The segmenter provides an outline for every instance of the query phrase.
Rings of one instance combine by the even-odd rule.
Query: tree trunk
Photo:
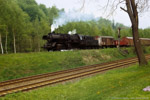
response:
[[[5,41],[6,39],[5,44],[5,50],[6,54],[8,54],[7,47],[7,36],[8,30],[6,30],[6,37]]]
[[[0,39],[1,51],[3,55],[4,53],[2,42],[1,33],[0,34]]]
[[[39,44],[39,53],[41,51],[40,42]]]
[[[32,41],[32,37],[28,40],[30,41],[30,46],[32,52],[33,50]]]
[[[38,36],[38,43],[39,53],[41,51],[40,40]]]
[[[134,44],[136,52],[139,62],[140,65],[146,65],[147,63],[146,59],[144,55],[144,53],[142,49],[141,43],[139,39],[138,25],[139,23],[138,22],[138,18],[137,5],[135,4],[135,0],[126,0],[126,2],[127,10],[123,10],[127,12],[130,18],[132,25],[132,31]]]
[[[16,53],[16,40],[14,30],[13,28],[13,38],[14,42],[13,40],[14,44],[13,42],[14,46],[14,53]]]
[[[138,27],[135,26],[137,25],[133,25],[132,28],[132,33],[134,38],[133,39],[135,47],[136,52],[139,62],[140,65],[146,65],[147,63],[146,59],[144,55],[144,53],[142,49],[141,42],[139,38],[139,33],[138,35],[139,31],[138,33]]]

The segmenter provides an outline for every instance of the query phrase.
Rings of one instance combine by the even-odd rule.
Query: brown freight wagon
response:
[[[148,38],[140,38],[141,42],[142,45],[146,46],[150,46],[150,39]]]
[[[114,47],[115,46],[114,39],[112,36],[98,36],[97,35],[96,40],[98,40],[98,43],[100,47]]]
[[[126,42],[127,44],[127,46],[134,46],[133,37],[123,37],[122,40],[122,42]],[[146,38],[140,38],[141,44],[144,46],[150,46],[150,39]]]

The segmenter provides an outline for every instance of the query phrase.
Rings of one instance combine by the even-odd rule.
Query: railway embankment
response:
[[[108,71],[104,73],[95,75],[96,76],[86,78],[84,79],[66,83],[64,84],[60,84],[53,86],[49,86],[42,88],[34,90],[27,92],[17,93],[4,96],[6,97],[1,97],[0,100],[26,100],[73,100],[80,100],[78,99],[85,100],[115,100],[119,99],[121,100],[125,99],[129,100],[131,99],[135,100],[137,99],[141,100],[145,99],[148,100],[150,99],[150,95],[148,91],[144,91],[143,89],[148,86],[150,86],[150,63],[149,61],[149,65],[139,67],[138,65],[134,65],[126,68],[121,68]]]
[[[109,49],[90,50],[77,50],[73,51],[57,52],[50,52],[32,53],[20,53],[16,54],[0,55],[0,82],[8,80],[13,79],[34,75],[46,73],[50,72],[54,72],[67,69],[74,68],[82,66],[95,64],[112,61],[115,60],[124,59],[129,57],[133,57],[135,56],[135,52],[133,48],[127,48],[128,54],[124,54],[120,53],[117,48],[107,48]],[[145,53],[150,54],[150,48],[148,47],[149,48],[145,48]]]

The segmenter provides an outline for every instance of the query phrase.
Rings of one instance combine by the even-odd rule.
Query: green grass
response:
[[[118,49],[105,49],[101,50],[87,50],[75,51],[57,52],[50,52],[32,53],[20,53],[16,54],[0,55],[0,81],[1,81],[18,78],[27,76],[39,74],[44,73],[57,71],[67,69],[93,64],[100,63],[104,62],[118,59],[125,58],[125,57],[118,53],[117,50]],[[133,54],[132,53],[127,56],[133,56]]]
[[[4,81],[6,80],[18,78],[27,76],[40,74],[44,73],[57,71],[67,69],[88,65],[100,63],[107,62],[119,59],[122,59],[135,56],[135,54],[132,48],[128,48],[129,54],[125,56],[118,52],[118,49],[114,48],[110,48],[108,49],[90,50],[79,50],[75,51],[57,52],[50,52],[32,53],[22,53],[14,54],[0,55],[0,81]],[[150,53],[150,48],[146,48],[145,51],[145,52]]]
[[[149,100],[150,98],[150,92],[147,92],[143,91],[143,88],[150,86],[150,63],[149,65],[141,67],[140,67],[137,65],[132,66],[127,68],[122,68],[109,71],[105,73],[101,74],[91,77],[80,80],[73,82],[69,82],[65,84],[60,84],[53,86],[49,86],[35,90],[29,91],[31,92],[16,93],[8,95],[2,98],[0,98],[2,100],[117,100],[115,99],[119,98],[119,100],[124,100],[122,99],[126,98],[126,100],[136,100],[134,99],[138,98],[138,100],[143,100],[139,98],[143,98]]]

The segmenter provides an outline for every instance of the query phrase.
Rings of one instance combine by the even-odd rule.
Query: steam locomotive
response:
[[[120,40],[120,42],[119,44],[117,39],[116,41],[112,36],[94,36],[96,37],[91,36],[87,36],[76,34],[64,34],[56,33],[52,32],[54,33],[49,33],[48,35],[44,35],[43,38],[43,40],[47,40],[47,42],[43,47],[43,48],[48,50],[49,51],[58,51],[63,50],[80,49],[93,49],[112,47],[117,47],[118,45],[118,43],[121,47],[126,46],[132,46],[134,45],[133,40],[133,38],[131,37],[125,37]],[[140,40],[143,46],[144,45],[150,46],[150,39],[146,38],[140,38]]]
[[[45,40],[47,40],[47,43],[42,47],[48,50],[49,52],[50,50],[53,51],[65,50],[76,49],[86,49],[99,48],[98,43],[97,39],[96,41],[94,37],[90,36],[85,36],[77,34],[71,34],[73,35],[68,34],[50,33],[48,35],[44,35],[43,38]]]

